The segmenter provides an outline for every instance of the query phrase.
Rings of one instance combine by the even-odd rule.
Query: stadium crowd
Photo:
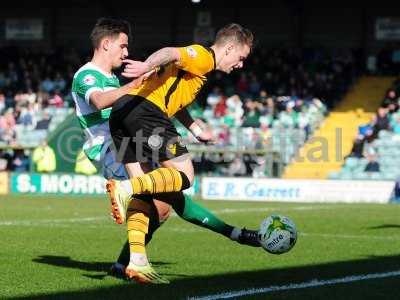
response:
[[[198,106],[192,110],[193,114],[203,119],[217,130],[218,134],[217,147],[238,146],[239,150],[250,149],[255,149],[259,150],[268,148],[280,152],[281,156],[293,156],[296,150],[319,124],[328,110],[341,98],[358,75],[362,68],[355,52],[348,51],[298,50],[268,50],[258,49],[250,56],[243,70],[231,76],[223,76],[219,73],[214,74],[209,80],[208,86],[199,97]],[[231,176],[251,176],[258,177],[279,175],[276,166],[272,165],[269,169],[265,167],[266,159],[261,155],[245,155],[241,157],[233,155],[227,160],[226,155],[218,161],[218,154],[208,155],[203,154],[198,160],[197,171],[215,174],[225,174]],[[282,139],[287,141],[282,149]],[[283,161],[289,161],[289,157],[285,157]],[[239,142],[237,136],[239,132],[240,137]]]
[[[400,113],[399,109],[400,101],[400,78],[393,83],[392,87],[388,89],[382,101],[381,105],[372,119],[370,123],[360,126],[358,135],[354,142],[352,150],[349,156],[359,159],[367,159],[368,162],[365,167],[364,172],[381,172],[380,159],[386,154],[388,149],[391,145],[385,143],[392,141],[394,142],[393,146],[396,146],[396,141],[400,140]]]
[[[270,144],[275,134],[297,136],[300,130],[302,143],[322,119],[324,115],[340,99],[362,70],[362,62],[357,52],[347,51],[328,51],[323,49],[287,50],[274,49],[268,50],[258,47],[246,62],[244,70],[225,76],[218,72],[212,75],[206,88],[199,94],[197,103],[190,108],[193,116],[202,119],[215,128],[218,137],[216,147],[239,146],[243,148],[262,149]],[[63,50],[59,49],[44,53],[34,53],[27,50],[12,48],[0,49],[0,143],[5,146],[19,146],[18,131],[22,127],[28,130],[48,130],[55,113],[62,108],[73,106],[70,91],[72,77],[78,66],[82,64],[85,56],[72,49]],[[210,165],[206,156],[202,155],[197,171],[224,173],[235,176],[254,174],[254,169],[243,157],[233,156],[228,163]],[[258,176],[269,176],[258,171]],[[15,151],[12,157],[21,151]],[[12,170],[18,169],[9,165]]]
[[[0,155],[2,162],[0,170],[28,171],[30,166],[29,151],[25,149],[38,145],[41,140],[45,139],[49,131],[55,127],[67,115],[66,107],[72,107],[72,99],[70,93],[70,85],[75,70],[82,60],[78,53],[72,49],[65,51],[59,50],[46,52],[34,53],[27,49],[9,47],[0,49],[0,145],[3,149]],[[50,125],[54,119],[53,126]]]

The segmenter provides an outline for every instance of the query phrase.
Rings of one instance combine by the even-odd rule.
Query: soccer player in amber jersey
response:
[[[129,178],[124,166],[115,160],[116,154],[111,146],[111,135],[109,130],[108,121],[111,111],[111,105],[120,97],[129,92],[132,88],[137,87],[146,76],[137,79],[121,87],[117,78],[113,73],[113,69],[120,67],[124,58],[129,54],[127,50],[130,27],[128,23],[122,20],[102,18],[98,20],[91,33],[91,39],[94,50],[92,60],[80,68],[75,74],[72,86],[72,94],[75,100],[77,116],[87,138],[84,148],[85,153],[89,158],[103,174],[106,179],[115,178],[120,179]],[[253,232],[243,229],[236,229],[220,220],[206,209],[191,200],[190,196],[178,192],[173,195],[159,194],[160,198],[167,198],[179,216],[185,220],[229,237],[243,244],[254,245]],[[164,220],[168,217],[170,208],[167,202],[155,200],[150,205],[149,211],[151,220],[146,238],[146,243],[150,240],[153,233]],[[118,276],[124,276],[130,257],[129,243],[125,243],[117,262],[112,266],[111,273]],[[208,134],[205,130],[199,138],[207,139]],[[123,223],[124,219],[118,218],[117,223]],[[114,212],[119,210],[116,206],[112,205]],[[121,208],[123,216],[126,212],[126,208]],[[235,232],[240,233],[236,239]],[[170,201],[173,196],[174,201]]]
[[[168,192],[172,203],[178,201],[176,194],[192,185],[194,178],[193,164],[186,148],[170,119],[175,116],[200,140],[207,140],[211,139],[191,117],[185,107],[194,101],[198,92],[206,82],[208,73],[217,69],[226,73],[243,67],[243,63],[251,51],[253,39],[252,33],[238,24],[231,24],[218,31],[214,45],[209,48],[198,45],[176,48],[168,47],[155,52],[144,62],[128,60],[123,75],[127,77],[138,77],[153,71],[152,75],[137,88],[133,89],[114,103],[110,119],[110,129],[113,140],[118,152],[118,157],[125,165],[129,174],[136,174],[128,180],[108,180],[107,189],[112,202],[120,203],[124,208],[128,204],[120,202],[128,197],[120,195],[120,191],[128,191],[135,196],[127,212],[128,234],[130,245],[130,261],[126,270],[127,276],[141,282],[166,282],[150,266],[147,259],[144,243],[149,221],[148,212],[149,203],[154,195],[164,194],[164,201]],[[229,226],[231,233],[237,241],[243,230]],[[258,245],[256,231],[248,231],[254,245]],[[149,164],[158,162],[161,167],[149,172]]]

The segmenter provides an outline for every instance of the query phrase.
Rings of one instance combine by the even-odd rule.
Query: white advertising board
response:
[[[233,200],[256,201],[276,201],[299,202],[340,202],[353,203],[360,202],[383,203],[389,202],[395,185],[395,181],[369,181],[317,180],[296,180],[274,179],[238,178],[206,177],[202,179],[201,188],[201,194],[203,199],[208,200]]]

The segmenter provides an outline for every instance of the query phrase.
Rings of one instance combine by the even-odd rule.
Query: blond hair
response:
[[[216,45],[222,46],[229,42],[235,42],[242,45],[246,45],[252,48],[253,44],[253,35],[251,31],[246,28],[245,28],[240,25],[235,23],[232,23],[225,26],[218,31],[216,35],[215,42]]]

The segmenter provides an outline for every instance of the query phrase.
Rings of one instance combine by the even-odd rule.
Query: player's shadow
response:
[[[370,227],[367,228],[373,230],[384,229],[391,229],[396,228],[400,229],[400,224],[382,224],[382,225]]]
[[[400,255],[391,256],[369,256],[347,261],[336,261],[327,263],[313,264],[311,259],[308,265],[278,268],[269,266],[269,259],[277,259],[270,256],[258,270],[214,274],[207,276],[193,276],[182,278],[175,276],[178,274],[170,274],[174,277],[170,284],[153,286],[141,285],[129,282],[125,284],[119,284],[87,290],[66,291],[21,297],[12,299],[57,300],[96,299],[125,299],[129,298],[150,300],[151,299],[186,299],[224,292],[241,291],[252,289],[254,291],[262,291],[259,295],[255,295],[250,299],[322,299],[326,300],[385,299],[399,299],[400,269]],[[107,265],[103,263],[97,264],[81,262],[72,262],[69,258],[67,264],[65,257],[60,259],[64,264],[78,267],[86,270],[101,269]],[[213,263],[202,267],[212,270]],[[219,297],[201,298],[204,299],[220,299]],[[241,298],[233,296],[227,298],[232,299]],[[55,259],[51,258],[53,265]],[[266,290],[270,294],[265,294]]]
[[[85,271],[97,272],[101,272],[106,273],[108,272],[113,262],[89,262],[76,260],[72,259],[68,256],[43,255],[36,258],[32,259],[33,262],[45,264],[60,267],[78,269]],[[104,274],[88,275],[87,274],[83,276],[98,279],[102,279],[108,274]],[[151,263],[155,266],[167,266],[173,263],[156,261]]]

